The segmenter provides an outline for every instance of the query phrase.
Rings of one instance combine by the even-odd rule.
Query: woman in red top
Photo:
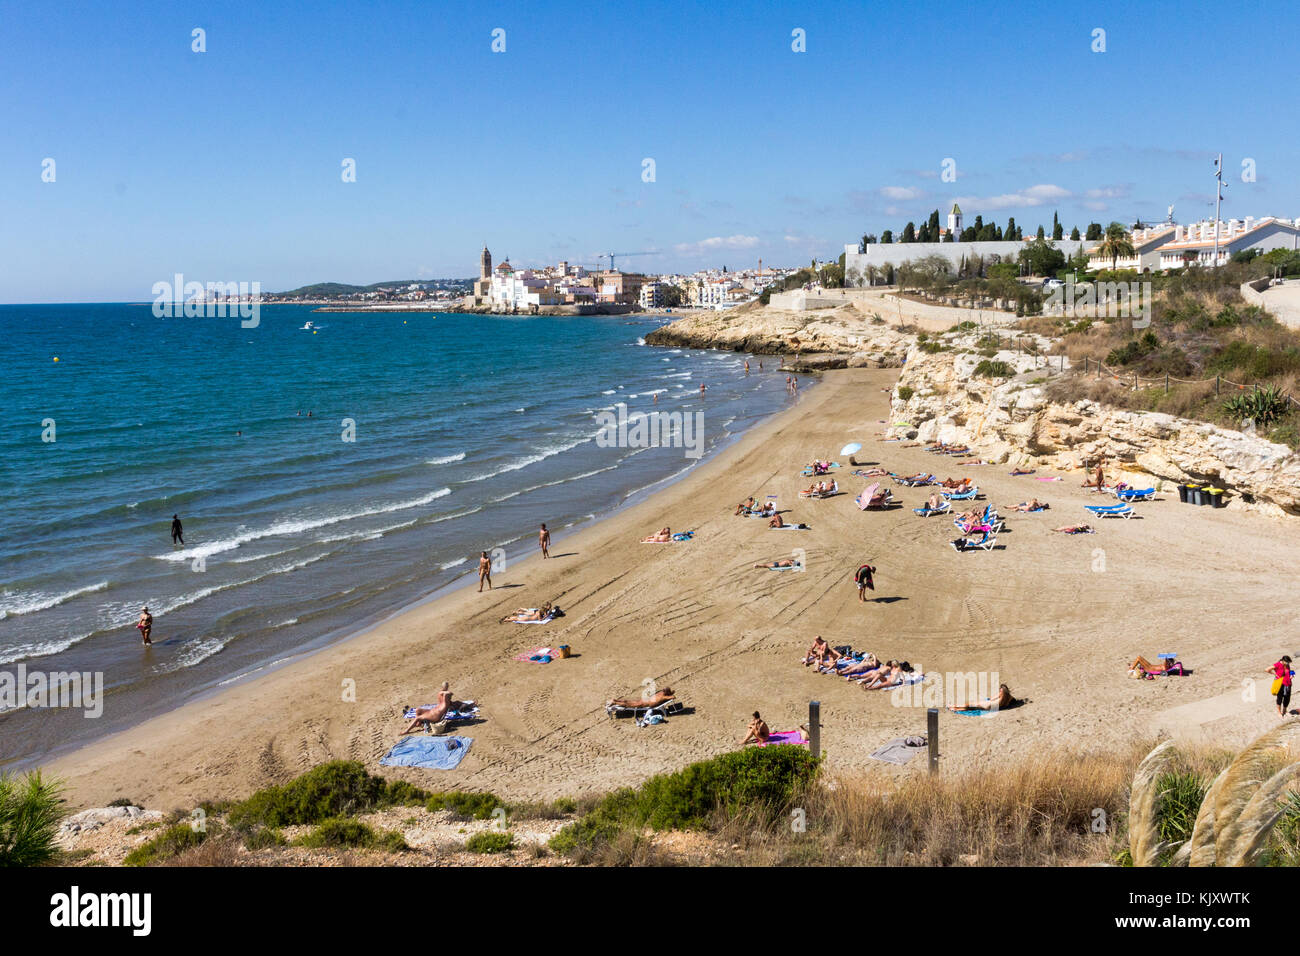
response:
[[[1292,682],[1291,657],[1283,655],[1269,670],[1280,683],[1276,692],[1276,702],[1280,716],[1286,717],[1291,696]]]

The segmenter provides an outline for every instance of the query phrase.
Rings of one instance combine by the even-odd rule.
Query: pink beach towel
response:
[[[1059,477],[1054,476],[1052,477],[1044,477],[1040,476],[1035,479],[1041,481],[1058,481],[1063,480]]]
[[[519,661],[531,662],[534,657],[549,657],[553,659],[559,656],[558,650],[548,647],[540,647],[516,656],[512,659]]]
[[[802,738],[801,734],[798,730],[786,732],[774,732],[770,734],[768,740],[759,744],[759,746],[764,746],[782,744],[807,745],[808,741]]]

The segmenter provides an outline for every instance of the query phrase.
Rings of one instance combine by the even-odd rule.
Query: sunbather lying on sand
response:
[[[860,679],[864,675],[869,675],[880,669],[882,665],[874,654],[869,653],[862,661],[849,665],[838,672],[850,680],[856,678]],[[888,665],[893,665],[898,662],[890,661]]]
[[[1069,525],[1051,529],[1055,532],[1059,532],[1069,534],[1090,534],[1096,532],[1089,524],[1083,524],[1081,525]]]
[[[1015,706],[1021,703],[1011,693],[1007,684],[1003,683],[1000,687],[998,696],[994,698],[987,698],[979,702],[968,703],[962,706],[954,705],[949,705],[948,709],[952,711],[967,710],[981,710],[988,711],[1005,709]]]
[[[744,502],[738,504],[734,513],[736,515],[746,514],[755,510],[756,503],[754,498],[751,496]]]
[[[1020,476],[1035,474],[1035,469],[1025,469],[1017,467],[1009,474],[1012,476]]]
[[[820,668],[832,664],[843,656],[826,642],[822,637],[818,634],[803,661],[805,666],[814,665]]]
[[[758,563],[753,565],[753,569],[773,569],[771,570],[790,568],[797,568],[801,566],[795,559],[780,559],[767,563]]]
[[[1178,673],[1182,673],[1182,665],[1172,658],[1167,658],[1164,663],[1157,665],[1152,664],[1143,657],[1139,655],[1129,667],[1130,676],[1138,678],[1160,675],[1167,675],[1174,672],[1176,667]]]
[[[785,522],[781,515],[778,513],[773,515],[769,522],[769,528],[777,529],[786,528],[804,529],[807,527],[802,523],[796,523],[792,524]]]
[[[662,543],[671,541],[672,536],[670,528],[666,526],[659,532],[641,539],[642,543]]]
[[[955,462],[960,466],[975,466],[989,464],[981,459],[971,459]]]
[[[755,711],[747,729],[747,734],[738,745],[742,747],[750,743],[765,743],[770,736],[770,730],[757,711]]]
[[[886,470],[878,467],[873,467],[869,469],[855,471],[854,474],[861,477],[883,477],[889,474]]]
[[[905,662],[894,662],[892,667],[881,668],[874,676],[863,682],[864,690],[879,689],[893,686],[902,682],[913,670],[910,664]]]
[[[521,623],[545,620],[552,612],[553,606],[548,602],[537,608],[521,608],[501,618],[501,623],[512,622]]]
[[[1012,507],[1011,510],[1019,512],[1031,512],[1041,510],[1046,510],[1049,506],[1035,498],[1027,502],[1022,502]]]
[[[630,698],[617,698],[607,701],[607,706],[630,709],[639,709],[655,707],[674,699],[675,695],[672,689],[666,687],[647,698],[634,699]]]
[[[817,482],[799,494],[806,496],[812,496],[830,493],[835,489],[836,485],[834,481],[829,482]]]

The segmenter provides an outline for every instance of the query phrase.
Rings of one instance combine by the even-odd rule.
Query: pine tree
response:
[[[1070,235],[1070,239],[1077,241],[1080,239],[1080,232],[1077,226],[1073,227]]]
[[[1014,217],[1010,217],[1005,231],[1003,234],[1006,240],[1009,241],[1016,239],[1016,226]]]
[[[1054,213],[1052,236],[1053,240],[1061,240],[1063,236],[1063,227],[1059,219],[1059,215],[1055,212]]]
[[[1046,239],[1044,227],[1040,224],[1037,230],[1036,236],[1038,240],[1042,240]],[[1059,225],[1053,228],[1059,229]]]
[[[1085,238],[1090,241],[1095,240],[1101,240],[1103,233],[1102,227],[1100,223],[1093,222],[1088,225]]]
[[[905,226],[901,240],[904,243],[912,243],[916,242],[916,232],[914,223],[910,221]]]
[[[886,229],[881,233],[881,244],[891,244],[894,242],[892,230]]]

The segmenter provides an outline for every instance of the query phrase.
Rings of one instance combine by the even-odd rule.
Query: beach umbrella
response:
[[[841,449],[840,454],[843,455],[852,455],[861,450],[862,446],[860,443],[853,442],[846,445]]]

